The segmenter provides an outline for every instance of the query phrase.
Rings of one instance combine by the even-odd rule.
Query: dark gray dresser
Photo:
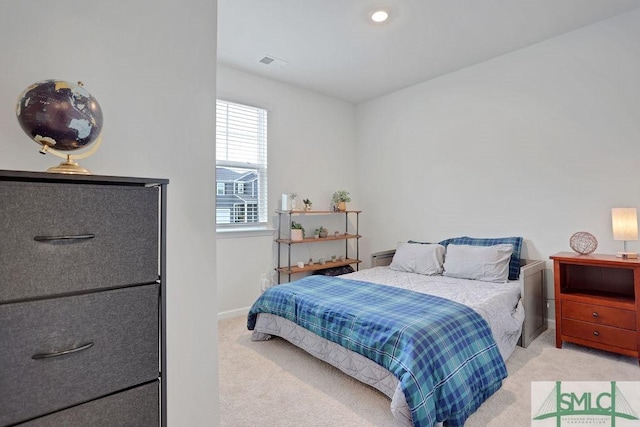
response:
[[[168,180],[162,179],[67,175],[34,172],[0,171],[0,426],[166,426],[165,256],[166,192]]]

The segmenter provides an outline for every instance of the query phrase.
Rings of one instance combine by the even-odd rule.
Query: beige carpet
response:
[[[246,329],[246,317],[239,317],[219,322],[220,413],[222,426],[382,426],[397,425],[389,409],[390,400],[380,392],[357,381],[281,339],[274,339],[264,342],[251,342],[251,332]],[[640,381],[640,367],[636,359],[612,354],[565,343],[563,350],[555,348],[555,331],[547,330],[526,349],[518,347],[507,362],[509,377],[504,381],[501,389],[488,400],[471,416],[466,425],[470,427],[493,426],[530,426],[530,393],[531,381]]]

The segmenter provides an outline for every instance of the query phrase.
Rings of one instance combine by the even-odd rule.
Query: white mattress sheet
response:
[[[514,281],[503,283],[486,282],[448,277],[440,275],[429,276],[393,270],[386,266],[362,270],[337,277],[370,282],[408,289],[445,298],[471,307],[487,321],[500,350],[503,359],[507,360],[514,350],[520,336],[525,315],[524,310],[520,302],[520,282]]]

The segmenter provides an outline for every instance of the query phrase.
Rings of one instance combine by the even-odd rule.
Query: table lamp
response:
[[[638,231],[637,212],[636,208],[612,208],[612,220],[613,236],[614,240],[623,240],[623,252],[616,252],[616,257],[631,259],[637,258],[638,254],[634,252],[627,252],[626,242],[629,240],[638,240]]]

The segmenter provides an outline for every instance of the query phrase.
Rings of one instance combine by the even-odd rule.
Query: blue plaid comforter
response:
[[[398,378],[411,412],[414,426],[431,426],[443,420],[446,426],[463,426],[467,418],[489,397],[501,387],[502,381],[507,375],[506,367],[486,321],[471,308],[443,298],[398,288],[352,280],[323,276],[310,276],[298,281],[269,288],[253,305],[248,316],[248,330],[254,330],[257,314],[263,312],[271,313],[288,319],[328,340],[335,342],[372,360],[389,370]]]

